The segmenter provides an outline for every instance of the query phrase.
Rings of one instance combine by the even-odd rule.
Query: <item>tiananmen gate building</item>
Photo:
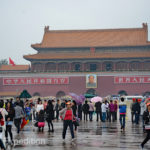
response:
[[[101,96],[105,96],[113,94],[126,94],[130,95],[150,93],[150,43],[148,40],[148,28],[145,22],[141,28],[107,29],[87,30],[50,30],[48,26],[45,27],[42,42],[37,44],[33,44],[30,46],[38,52],[32,55],[24,55],[23,58],[31,62],[31,66],[25,66],[15,70],[11,68],[18,66],[2,66],[0,69],[0,91],[5,92],[22,91],[23,89],[27,89],[31,95],[48,96],[54,96],[58,97],[72,92],[78,94],[93,93]]]

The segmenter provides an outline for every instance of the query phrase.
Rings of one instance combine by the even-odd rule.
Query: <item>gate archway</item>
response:
[[[128,95],[126,91],[124,90],[122,90],[117,93],[121,96],[125,95],[126,97]]]
[[[66,95],[64,91],[59,91],[56,93],[56,97],[59,98],[60,98]]]
[[[91,88],[90,90],[89,88],[86,92],[86,94],[89,94],[96,95],[96,90]]]

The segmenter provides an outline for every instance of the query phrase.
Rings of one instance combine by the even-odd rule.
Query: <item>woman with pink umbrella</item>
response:
[[[92,98],[91,101],[96,103],[95,104],[95,105],[97,117],[97,121],[99,121],[99,117],[102,122],[102,114],[101,107],[102,103],[100,102],[102,102],[102,98],[97,96],[97,97]]]

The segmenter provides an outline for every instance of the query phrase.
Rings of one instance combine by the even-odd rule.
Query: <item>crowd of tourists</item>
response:
[[[7,145],[8,141],[8,134],[10,138],[12,146],[14,144],[12,128],[13,124],[15,125],[17,134],[19,134],[21,129],[30,121],[34,122],[34,126],[38,128],[38,132],[43,132],[47,121],[48,128],[48,132],[54,132],[53,120],[60,121],[58,120],[63,120],[63,125],[62,138],[65,143],[66,132],[69,125],[72,141],[74,141],[76,137],[77,131],[78,126],[80,121],[83,120],[83,122],[92,121],[96,118],[95,121],[99,122],[100,121],[104,123],[107,122],[114,122],[118,120],[117,115],[119,110],[119,119],[121,127],[121,131],[124,132],[125,130],[125,123],[127,110],[127,106],[126,102],[123,97],[118,100],[108,100],[104,97],[103,101],[99,101],[93,104],[90,100],[85,100],[84,104],[77,104],[75,100],[64,100],[59,99],[55,100],[41,100],[39,97],[36,101],[25,99],[27,100],[21,100],[18,96],[15,100],[11,99],[5,100],[0,100],[0,145],[1,149],[5,149],[4,142],[2,136],[4,133]],[[132,123],[139,124],[140,119],[143,126],[143,132],[147,133],[146,139],[142,142],[141,147],[143,148],[145,144],[150,138],[150,99],[147,98],[142,100],[137,99],[133,99],[133,102],[130,107],[131,111],[131,117]],[[96,115],[96,117],[92,116]]]

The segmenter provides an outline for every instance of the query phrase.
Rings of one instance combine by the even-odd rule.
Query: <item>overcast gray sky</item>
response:
[[[50,25],[50,29],[60,30],[63,29],[96,29],[119,28],[131,28],[142,27],[143,22],[148,23],[148,27],[150,28],[150,4],[150,0],[0,0],[0,53],[1,51],[0,59],[7,59],[10,57],[14,60],[16,64],[29,64],[29,62],[23,59],[23,55],[36,53],[36,50],[32,49],[30,45],[36,43],[40,43],[42,39],[44,31],[44,26]],[[149,36],[150,34],[150,30],[149,28]]]

